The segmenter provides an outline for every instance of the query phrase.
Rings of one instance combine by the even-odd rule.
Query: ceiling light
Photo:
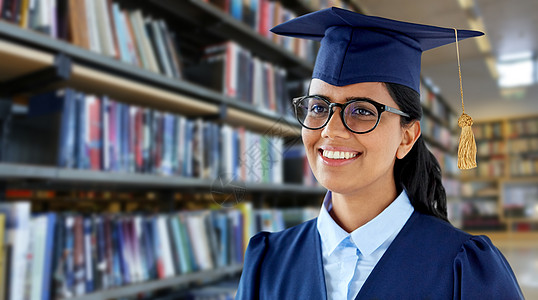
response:
[[[536,83],[535,66],[536,62],[533,58],[532,52],[523,52],[501,56],[497,62],[497,69],[499,74],[498,85],[502,88],[511,88],[531,85]]]

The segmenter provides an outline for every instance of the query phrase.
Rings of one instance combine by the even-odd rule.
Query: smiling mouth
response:
[[[318,149],[320,155],[326,158],[331,159],[339,160],[352,159],[357,157],[361,155],[363,153],[358,152],[338,151],[334,151],[328,150]]]

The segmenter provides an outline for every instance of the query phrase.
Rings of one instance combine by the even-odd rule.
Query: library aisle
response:
[[[534,0],[225,0],[0,0],[0,300],[97,299],[233,299],[243,267],[245,249],[251,236],[261,231],[279,231],[317,217],[326,190],[318,184],[309,167],[301,137],[302,128],[294,116],[291,99],[306,93],[320,43],[273,35],[268,29],[297,16],[331,6],[404,21],[483,31],[485,36],[459,42],[465,110],[475,121],[472,127],[477,146],[477,168],[464,171],[457,169],[458,118],[462,111],[456,51],[454,43],[423,53],[419,95],[424,115],[420,121],[422,137],[439,162],[447,195],[448,216],[451,224],[473,234],[487,235],[508,259],[527,299],[538,299],[538,69],[538,1]]]

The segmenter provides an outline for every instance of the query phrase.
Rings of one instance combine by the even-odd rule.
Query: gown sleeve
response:
[[[491,242],[487,236],[473,236],[463,244],[461,249],[454,261],[454,274],[455,278],[454,295],[454,299],[524,299],[522,293],[515,276],[509,264],[501,253]]]
[[[267,236],[270,232],[260,232],[252,237],[249,242],[245,255],[245,259],[237,293],[235,299],[238,300],[251,300],[259,298],[259,282],[260,276],[259,272],[262,261],[266,251]]]

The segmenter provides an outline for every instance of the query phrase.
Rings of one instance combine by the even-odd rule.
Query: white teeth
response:
[[[354,157],[358,155],[358,153],[354,152],[335,151],[323,150],[322,153],[323,156],[332,159],[349,159]]]

